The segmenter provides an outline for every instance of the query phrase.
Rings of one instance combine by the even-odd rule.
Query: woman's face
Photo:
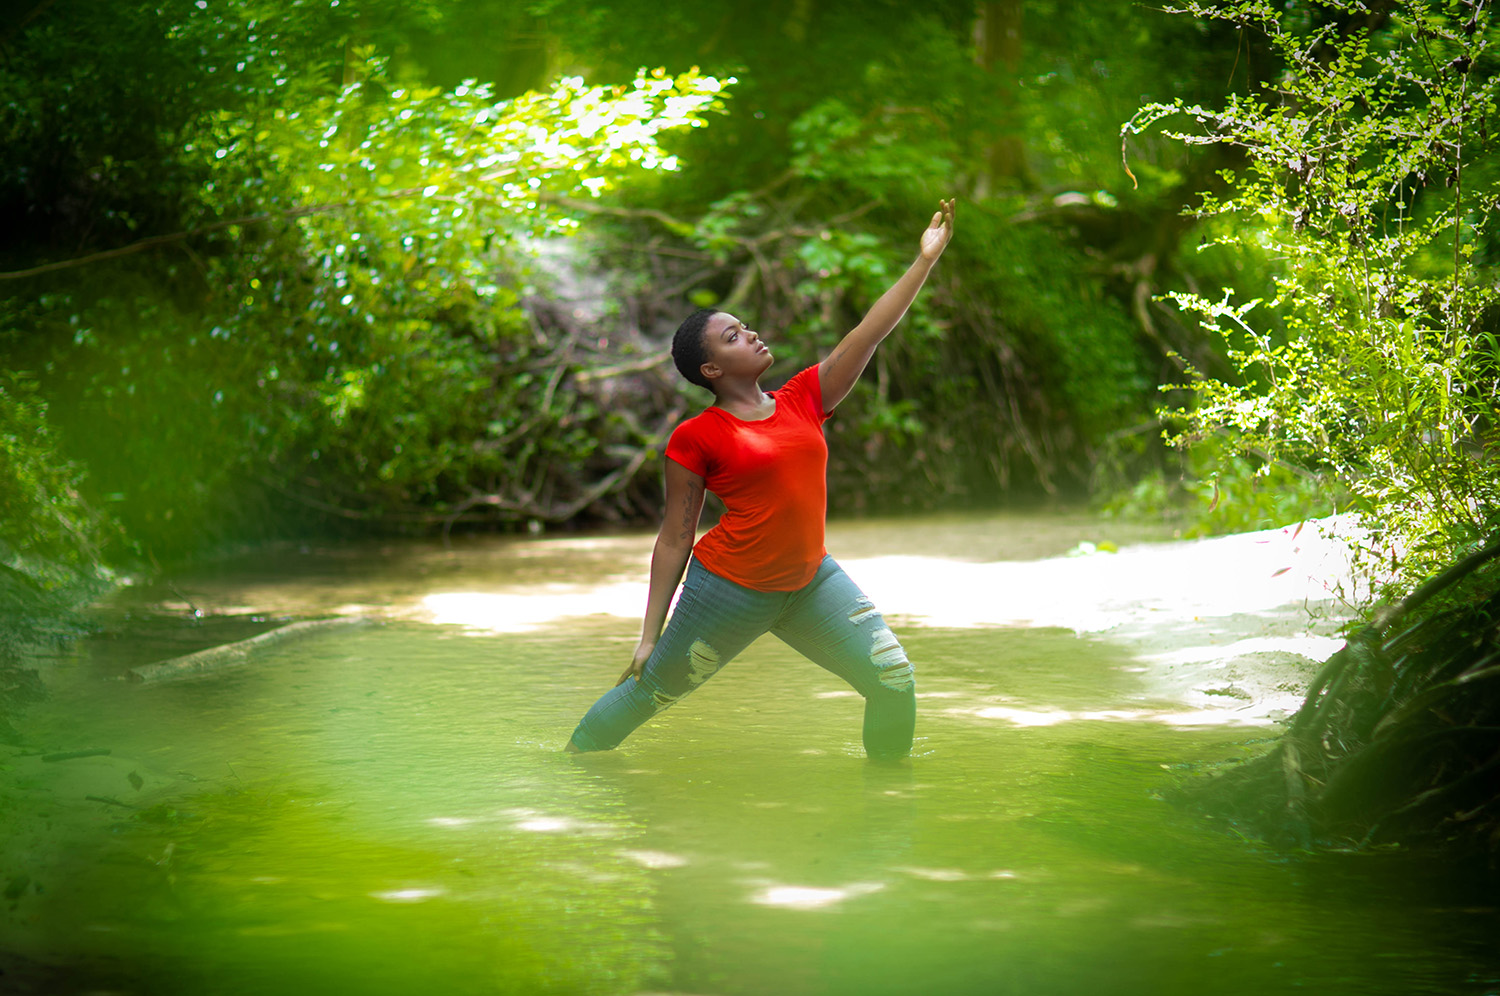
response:
[[[710,360],[709,364],[718,368],[720,375],[733,375],[757,377],[772,365],[774,358],[769,348],[760,338],[759,334],[748,328],[732,314],[720,312],[710,317],[704,331],[706,351]]]

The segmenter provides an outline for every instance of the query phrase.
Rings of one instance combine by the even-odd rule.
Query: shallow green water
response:
[[[97,835],[77,837],[41,893],[26,893],[11,910],[33,951],[43,940],[58,957],[47,991],[268,994],[315,992],[826,994],[859,993],[1482,993],[1500,990],[1499,919],[1486,896],[1423,872],[1362,858],[1283,860],[1154,798],[1182,765],[1257,751],[1245,728],[1178,729],[1160,721],[1083,719],[1022,727],[1027,713],[1152,713],[1116,649],[1047,630],[901,630],[920,677],[919,742],[909,765],[874,767],[860,756],[858,697],[769,637],[614,753],[576,757],[559,753],[575,721],[629,658],[634,624],[590,619],[514,636],[475,635],[453,628],[396,623],[282,647],[249,666],[206,679],[154,687],[104,683],[80,672],[26,719],[30,736],[51,749],[98,743],[190,793],[149,809],[118,808]]]

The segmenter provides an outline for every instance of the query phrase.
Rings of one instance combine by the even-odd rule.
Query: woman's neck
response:
[[[752,420],[768,416],[770,411],[774,411],[775,401],[759,387],[758,382],[752,381],[741,384],[719,385],[719,389],[715,391],[715,405],[728,411],[743,419]]]

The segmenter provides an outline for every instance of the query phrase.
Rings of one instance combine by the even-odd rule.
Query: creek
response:
[[[382,610],[387,622],[271,648],[249,664],[189,680],[142,686],[113,680],[134,664],[182,650],[181,626],[91,643],[47,674],[53,694],[21,723],[33,751],[8,755],[5,949],[15,953],[5,991],[266,994],[313,992],[495,994],[1215,993],[1492,993],[1500,990],[1494,893],[1479,880],[1392,855],[1284,856],[1158,798],[1189,770],[1262,752],[1275,727],[1173,721],[1180,709],[1154,696],[1126,649],[1051,627],[914,625],[886,607],[918,671],[919,725],[914,758],[898,766],[867,763],[859,746],[860,699],[769,636],[614,752],[571,757],[560,752],[576,720],[628,662],[640,623],[612,607],[638,594],[650,536],[382,544],[298,551],[224,564],[162,590],[127,592],[108,610],[124,614],[187,599],[226,615],[238,636],[276,614]],[[1056,516],[1031,520],[963,519],[834,527],[833,552],[920,551],[934,562],[1045,557],[1121,527]],[[111,753],[42,763],[33,752],[93,748]]]

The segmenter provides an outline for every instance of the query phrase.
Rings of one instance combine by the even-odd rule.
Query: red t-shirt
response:
[[[811,582],[825,554],[827,446],[821,428],[828,415],[822,409],[818,366],[799,372],[780,389],[769,393],[776,401],[775,413],[762,421],[743,421],[722,408],[711,407],[677,427],[666,448],[666,456],[704,478],[706,487],[722,500],[726,508],[718,523],[697,542],[693,554],[707,569],[744,587],[765,591],[792,591]]]

